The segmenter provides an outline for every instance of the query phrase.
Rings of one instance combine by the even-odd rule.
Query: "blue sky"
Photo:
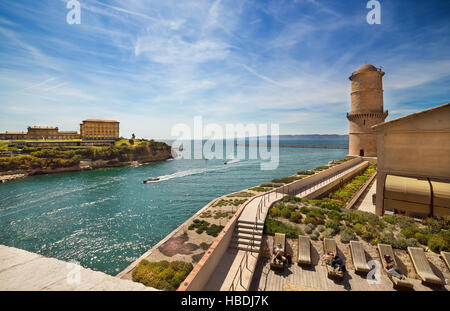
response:
[[[350,104],[350,73],[367,62],[384,69],[385,108],[390,112],[390,119],[448,102],[450,97],[450,3],[446,1],[407,1],[381,0],[381,25],[369,25],[366,21],[366,0],[295,0],[288,1],[204,0],[162,1],[134,0],[121,1],[107,0],[81,0],[81,25],[70,25],[65,21],[68,10],[64,0],[18,1],[1,0],[0,8],[0,131],[24,131],[28,125],[56,125],[62,130],[79,130],[79,121],[89,118],[118,119],[121,123],[121,135],[151,138],[169,138],[172,126],[177,123],[192,124],[194,116],[201,115],[205,123],[280,123],[280,134],[348,133],[348,122],[345,116]]]

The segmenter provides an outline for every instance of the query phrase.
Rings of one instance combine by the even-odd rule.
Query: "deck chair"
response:
[[[333,252],[331,253],[337,254],[337,247],[336,242],[334,239],[324,238],[323,242],[324,246],[324,251],[325,255],[328,251],[328,253]],[[334,269],[333,269],[332,265],[327,263],[326,265],[328,277],[333,278],[343,278],[344,274],[343,272],[339,272]]]
[[[417,273],[424,283],[429,283],[439,285],[443,285],[443,281],[434,273],[425,254],[423,249],[419,247],[408,247],[408,252],[412,261],[414,267]]]
[[[360,273],[367,274],[371,269],[367,263],[366,257],[363,245],[360,241],[350,241],[350,249],[353,263],[355,267],[355,271]]]
[[[409,288],[407,289],[413,288],[413,284],[410,280],[406,279],[403,279],[403,280],[391,275],[391,274],[387,273],[386,262],[384,259],[384,255],[389,255],[392,259],[394,264],[397,265],[397,262],[391,245],[387,244],[378,244],[378,250],[380,255],[380,259],[382,263],[383,267],[387,274],[390,280],[392,281],[394,288]]]
[[[299,235],[298,240],[298,264],[301,265],[310,265],[312,264],[311,259],[311,245],[310,238],[307,236],[303,236]]]
[[[286,252],[286,239],[285,234],[279,233],[275,233],[274,240],[273,239],[272,254],[271,261],[270,265],[271,269],[278,270],[284,270],[284,266],[283,263],[278,261],[274,262],[275,254],[273,254],[273,252],[277,245],[280,244],[285,252]]]
[[[441,251],[441,253],[440,253],[442,258],[446,264],[447,267],[450,271],[450,252]]]

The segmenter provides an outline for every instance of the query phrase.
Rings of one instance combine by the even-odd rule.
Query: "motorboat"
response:
[[[149,177],[143,181],[144,185],[146,183],[155,182],[160,180],[160,178],[156,177]]]

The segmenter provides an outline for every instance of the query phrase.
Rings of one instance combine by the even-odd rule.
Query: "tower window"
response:
[[[365,125],[366,121],[364,119],[363,123],[365,127]]]

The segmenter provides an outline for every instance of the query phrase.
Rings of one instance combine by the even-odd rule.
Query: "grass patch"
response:
[[[212,206],[214,207],[233,206],[239,206],[248,200],[246,199],[232,199],[228,200],[224,199],[221,199]]]
[[[167,262],[169,261],[151,262],[144,259],[141,260],[132,273],[132,280],[143,284],[147,286],[162,290],[175,291],[193,269],[193,264],[180,261]]]
[[[242,191],[243,192],[234,193],[226,196],[229,197],[251,197],[255,195],[253,194],[248,192]]]
[[[199,234],[203,234],[201,233],[205,232],[209,235],[215,237],[217,237],[224,227],[224,226],[214,224],[210,224],[210,223],[204,220],[195,219],[192,224],[188,227],[188,230],[194,230]]]
[[[287,238],[297,238],[298,236],[303,234],[300,229],[293,227],[287,225],[277,220],[267,218],[265,224],[264,229],[264,233],[268,235],[273,235],[276,233],[283,233],[285,234]]]
[[[264,187],[257,186],[257,187],[250,188],[249,190],[259,192],[266,192],[272,189]]]

